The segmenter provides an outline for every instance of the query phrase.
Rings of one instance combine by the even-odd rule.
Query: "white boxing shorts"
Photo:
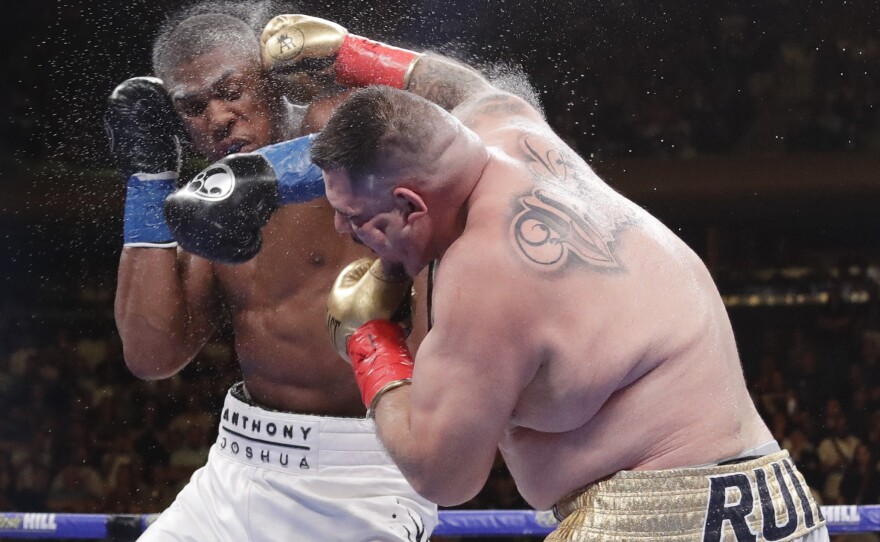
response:
[[[227,395],[221,416],[218,438],[211,448],[207,464],[195,472],[186,487],[140,538],[140,542],[168,541],[205,542],[291,542],[426,541],[438,522],[437,506],[418,495],[407,482],[378,439],[373,421],[368,419],[323,417],[271,411],[249,404],[235,396],[244,397],[238,383]]]

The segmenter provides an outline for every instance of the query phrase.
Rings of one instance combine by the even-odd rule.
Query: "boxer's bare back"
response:
[[[659,469],[710,463],[773,439],[752,404],[746,388],[728,317],[709,272],[695,253],[661,223],[610,188],[519,98],[497,93],[455,115],[481,137],[491,156],[469,200],[467,224],[461,237],[448,249],[438,270],[435,285],[435,314],[447,321],[465,317],[459,302],[463,282],[491,299],[491,319],[511,318],[517,332],[516,360],[500,359],[498,370],[515,370],[523,387],[506,389],[516,401],[499,445],[521,493],[534,507],[547,508],[571,491],[622,469]],[[486,257],[487,276],[474,273],[473,259]],[[491,294],[498,288],[497,276],[504,276],[503,289],[518,295]],[[499,337],[487,328],[486,348]],[[473,325],[473,312],[465,319]]]

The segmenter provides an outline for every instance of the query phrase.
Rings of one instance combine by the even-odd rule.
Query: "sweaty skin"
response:
[[[326,294],[342,266],[370,252],[332,229],[333,212],[324,199],[304,204],[286,206],[275,213],[264,230],[263,250],[251,261],[237,266],[217,264],[176,249],[124,248],[120,261],[116,302],[116,320],[123,342],[126,363],[136,376],[147,379],[166,378],[178,372],[199,352],[227,313],[231,313],[236,351],[248,391],[258,403],[272,408],[303,413],[340,416],[363,416],[364,408],[350,368],[340,359],[327,339],[323,324],[326,307]],[[215,50],[179,67],[165,83],[197,151],[213,161],[232,152],[249,152],[268,144],[306,134],[322,126],[341,97],[313,103],[302,120],[282,108],[259,72],[257,63],[232,56],[224,50]]]
[[[474,72],[429,55],[417,63],[408,89],[450,110],[436,132],[455,134],[438,163],[456,164],[461,199],[433,197],[425,188],[426,211],[399,229],[385,228],[394,215],[378,213],[365,192],[354,192],[345,170],[324,170],[328,198],[337,211],[337,229],[356,234],[386,260],[402,262],[412,274],[440,256],[433,289],[433,327],[416,353],[412,385],[391,390],[379,400],[376,412],[378,430],[390,453],[417,491],[441,505],[456,505],[474,496],[485,483],[499,448],[524,498],[534,507],[545,510],[570,492],[622,469],[662,469],[714,462],[773,439],[748,395],[727,312],[709,273],[697,255],[656,219],[609,187],[550,128],[537,110],[521,99],[491,87]]]

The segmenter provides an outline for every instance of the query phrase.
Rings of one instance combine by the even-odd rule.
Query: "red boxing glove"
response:
[[[376,85],[385,85],[400,89],[405,89],[411,72],[421,54],[384,44],[351,34],[347,34],[343,40],[341,47],[338,52],[335,64],[337,82],[342,85],[350,87]]]
[[[385,320],[378,319],[367,322],[354,332],[347,343],[347,352],[352,364],[363,401],[369,412],[373,412],[377,400],[387,391],[410,383],[414,368],[413,360],[405,341],[406,337],[403,328],[398,324]]]

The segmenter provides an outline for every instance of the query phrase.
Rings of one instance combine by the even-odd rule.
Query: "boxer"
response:
[[[403,477],[378,440],[348,366],[327,343],[322,326],[326,294],[343,264],[366,253],[366,249],[332,230],[333,212],[324,198],[320,173],[308,163],[309,134],[322,124],[338,97],[319,98],[305,110],[283,96],[292,86],[279,84],[262,66],[258,31],[247,19],[261,7],[251,3],[212,4],[172,16],[153,45],[155,78],[137,78],[124,82],[110,96],[106,118],[112,153],[128,184],[115,310],[127,365],[136,376],[149,380],[169,378],[187,365],[212,336],[220,321],[231,318],[243,381],[230,389],[220,415],[220,430],[206,465],[196,472],[174,502],[144,534],[142,540],[238,541],[243,540],[426,540],[437,522],[436,506],[417,494]],[[181,143],[185,139],[205,158],[221,161],[178,188]]]
[[[804,480],[759,416],[748,394],[728,316],[711,276],[696,254],[659,221],[605,184],[528,103],[487,83],[477,72],[437,56],[402,51],[352,35],[338,24],[303,16],[284,16],[264,42],[280,44],[284,36],[301,36],[294,50],[269,49],[276,63],[303,66],[331,63],[339,80],[358,85],[385,83],[355,92],[337,109],[311,147],[312,159],[322,169],[338,232],[355,234],[388,264],[400,264],[412,276],[439,258],[433,292],[433,326],[413,358],[400,326],[386,318],[397,299],[364,261],[343,270],[328,300],[328,329],[338,350],[352,365],[365,405],[375,417],[381,440],[418,492],[441,505],[454,505],[472,498],[485,483],[499,447],[523,497],[537,509],[555,508],[563,522],[547,540],[829,540],[823,517]]]

